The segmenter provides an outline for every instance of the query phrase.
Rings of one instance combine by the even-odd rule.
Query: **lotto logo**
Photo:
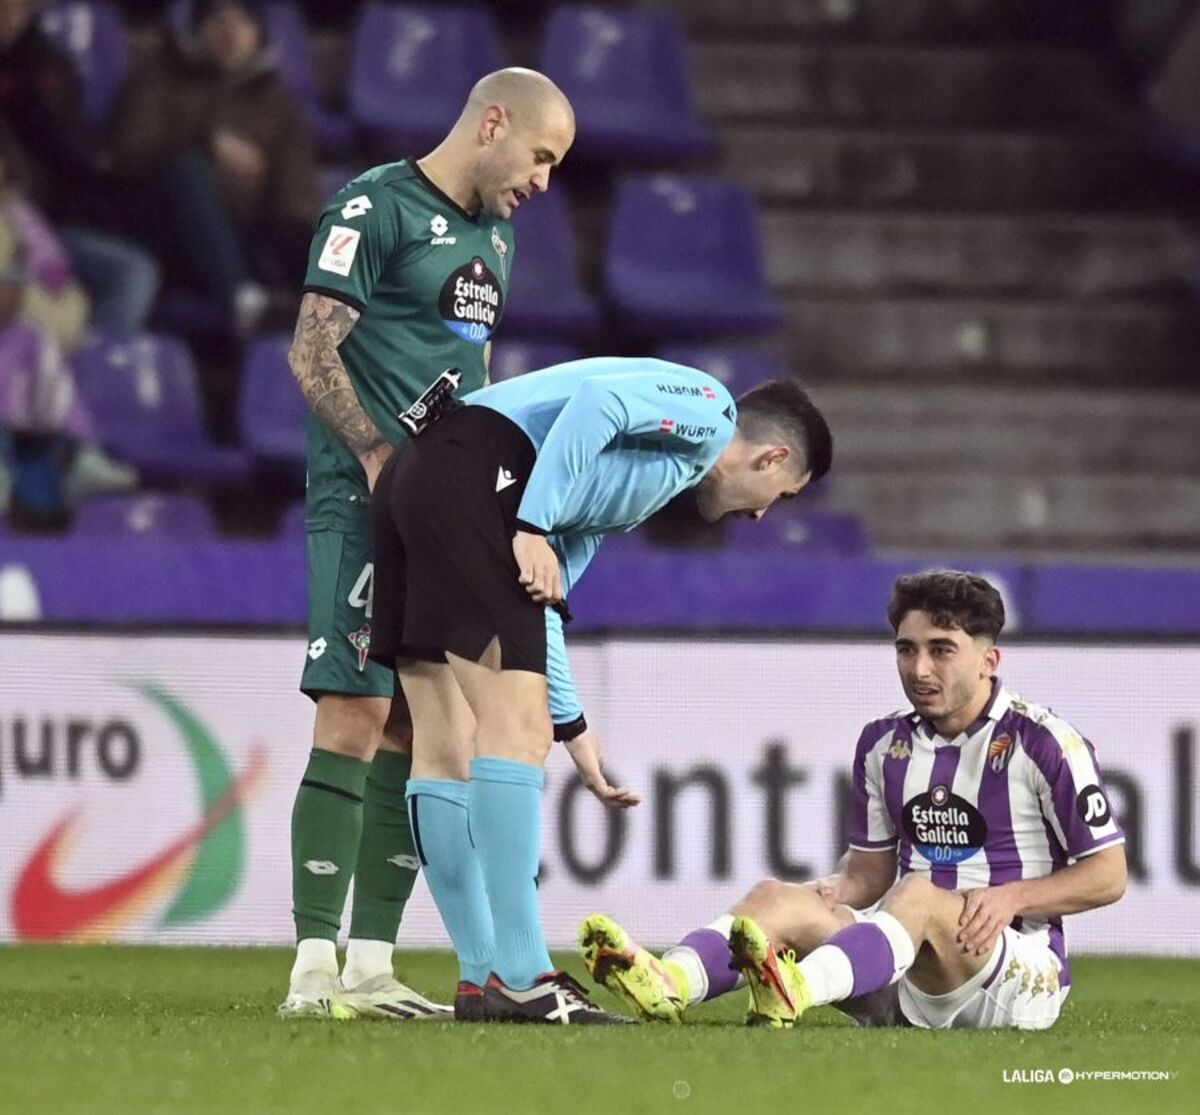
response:
[[[446,232],[449,226],[445,218],[439,214],[432,218],[430,225],[431,230],[435,236],[443,236]]]

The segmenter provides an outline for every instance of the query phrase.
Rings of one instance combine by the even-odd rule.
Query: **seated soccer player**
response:
[[[749,1023],[791,1028],[811,1005],[833,1004],[863,1025],[1043,1029],[1054,1025],[1071,984],[1062,917],[1113,903],[1125,892],[1124,835],[1111,813],[1093,748],[1068,722],[1006,690],[995,673],[1002,655],[995,643],[1005,620],[1000,594],[984,578],[961,572],[939,571],[898,578],[889,605],[900,681],[913,708],[870,722],[859,739],[853,766],[854,810],[850,847],[835,874],[810,884],[759,883],[726,915],[688,935],[659,959],[640,949],[612,919],[594,914],[580,926],[581,947],[591,974],[647,1019],[678,1023],[690,1005],[749,985]]]
[[[610,530],[631,530],[684,490],[695,488],[701,513],[711,521],[733,512],[759,518],[779,499],[793,496],[829,468],[833,444],[824,420],[798,384],[779,382],[758,387],[735,402],[721,383],[701,371],[656,360],[606,358],[574,362],[485,387],[397,452],[385,467],[374,492],[375,573],[372,656],[396,666],[413,721],[415,757],[407,792],[416,853],[460,960],[461,980],[455,1005],[458,1018],[561,1024],[626,1021],[597,1008],[570,976],[553,970],[541,926],[537,889],[543,766],[553,740],[564,741],[588,789],[614,808],[636,804],[636,796],[606,782],[595,732],[589,730],[571,680],[563,639],[565,600]]]

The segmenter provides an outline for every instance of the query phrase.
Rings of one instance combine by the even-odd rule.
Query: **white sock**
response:
[[[294,982],[301,974],[314,971],[326,971],[333,975],[337,974],[337,959],[335,942],[319,938],[301,939],[297,945],[295,960],[291,971],[290,980]]]
[[[827,944],[819,946],[800,961],[799,967],[807,982],[814,1006],[840,1001],[849,997],[853,988],[854,976],[850,960],[844,951],[836,946]]]
[[[705,927],[719,933],[728,940],[734,919],[734,915],[728,913],[718,918]]]
[[[687,977],[689,986],[689,1005],[702,1001],[707,997],[710,986],[708,973],[699,955],[692,947],[684,945],[676,945],[666,951],[661,959],[678,965],[684,972]],[[735,917],[731,914],[725,914],[704,927],[718,933],[727,940]],[[741,986],[745,979],[739,974],[737,986]]]
[[[877,955],[869,949],[863,954],[860,925],[872,925],[882,933],[890,950],[891,972],[888,985],[897,981],[911,966],[915,958],[915,946],[906,928],[892,915],[884,911],[877,911],[862,918],[853,926],[839,932],[827,943],[820,946],[802,960],[799,966],[808,984],[814,1005],[841,1001],[852,996],[855,986],[855,974],[849,950],[856,951],[861,965],[864,956],[868,958]],[[835,942],[844,935],[853,934],[857,941],[854,946],[847,940],[845,947]]]
[[[345,987],[351,988],[370,978],[384,974],[393,975],[393,958],[394,944],[384,941],[357,939],[351,938],[348,943],[345,963],[342,975],[342,982]]]
[[[703,964],[695,950],[688,946],[673,946],[663,954],[662,961],[673,963],[683,970],[687,979],[689,995],[687,1005],[703,1001],[707,995],[709,988],[708,976]]]

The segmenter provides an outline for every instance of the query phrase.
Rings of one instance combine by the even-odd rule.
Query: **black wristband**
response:
[[[570,742],[585,732],[588,726],[585,717],[581,714],[578,718],[570,722],[562,724],[554,724],[554,741],[562,743]]]
[[[530,524],[518,518],[515,521],[515,527],[517,531],[539,535],[545,537],[551,532],[546,529]]]

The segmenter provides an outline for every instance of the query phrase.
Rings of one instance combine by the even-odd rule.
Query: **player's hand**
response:
[[[997,886],[973,889],[964,892],[964,908],[959,920],[958,942],[964,953],[982,955],[990,952],[1003,929],[1019,914],[1020,904],[1017,888],[1012,883]]]
[[[612,787],[602,770],[602,757],[598,738],[590,728],[565,745],[585,786],[604,804],[612,808],[629,808],[640,804],[640,797],[628,788]]]
[[[363,454],[359,458],[361,464],[367,477],[368,491],[373,493],[380,473],[393,451],[393,447],[385,444]]]
[[[560,571],[558,558],[544,536],[517,530],[512,543],[514,556],[519,570],[519,580],[536,603],[549,604],[561,602],[562,594]]]
[[[213,134],[211,142],[214,158],[223,171],[232,177],[251,185],[257,184],[265,178],[267,171],[267,161],[263,152],[257,145],[228,129],[219,129]]]

